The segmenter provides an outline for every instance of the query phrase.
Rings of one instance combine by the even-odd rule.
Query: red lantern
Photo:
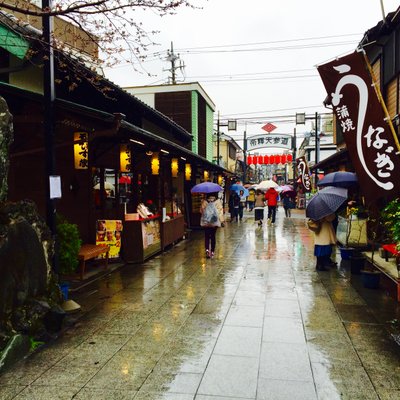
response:
[[[287,162],[292,162],[293,161],[293,157],[292,154],[288,154],[287,157]]]
[[[263,156],[260,155],[256,158],[258,158],[258,164],[261,164],[259,165],[263,164]]]
[[[269,164],[269,156],[268,155],[264,155],[263,159],[263,163],[265,164]]]
[[[252,158],[253,158],[253,164],[256,165],[257,165],[258,157],[254,155]]]
[[[247,165],[249,165],[253,164],[253,157],[249,155],[248,157],[247,155]]]
[[[287,162],[287,155],[283,154],[281,157],[281,162],[284,164],[288,163]]]

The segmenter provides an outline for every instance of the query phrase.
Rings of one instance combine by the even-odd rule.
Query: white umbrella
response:
[[[278,187],[278,184],[272,180],[264,180],[266,181],[261,181],[256,187],[256,189],[264,190],[268,190],[270,188],[274,188]]]
[[[105,183],[104,181],[104,189],[107,190],[114,190],[115,188],[113,184],[106,181]],[[94,186],[94,189],[100,189],[100,183],[99,183]]]

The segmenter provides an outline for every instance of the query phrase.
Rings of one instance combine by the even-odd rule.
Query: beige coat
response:
[[[331,216],[328,216],[321,220],[321,228],[319,232],[318,233],[314,232],[314,244],[317,245],[329,245],[336,244],[337,239],[336,238],[335,232],[331,221],[333,220]],[[334,219],[334,214],[333,217]]]

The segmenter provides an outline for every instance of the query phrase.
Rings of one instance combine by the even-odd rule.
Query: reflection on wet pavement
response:
[[[225,228],[219,229],[216,256],[211,260],[204,258],[202,231],[192,231],[190,239],[141,265],[128,265],[73,296],[83,310],[75,324],[58,339],[0,376],[0,399],[72,399],[198,400],[291,399],[318,400],[400,399],[400,345],[394,340],[399,334],[398,325],[389,322],[400,321],[400,307],[381,290],[363,289],[345,263],[327,272],[315,272],[312,236],[305,226],[304,211],[297,210],[289,220],[280,209],[276,226],[257,227],[250,212],[242,223],[227,223]]]

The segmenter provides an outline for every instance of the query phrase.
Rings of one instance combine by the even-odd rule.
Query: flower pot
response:
[[[354,256],[350,256],[350,261],[351,273],[353,274],[357,274],[359,275],[364,266],[366,260],[364,256],[360,256],[352,255]]]
[[[340,247],[341,258],[344,260],[349,260],[351,256],[355,250],[355,248],[349,247]]]
[[[377,271],[361,270],[362,277],[362,281],[365,288],[376,289],[379,287],[380,279],[380,273],[381,272]]]
[[[62,292],[63,297],[64,301],[68,300],[68,295],[70,284],[68,282],[64,282],[59,284],[61,292]]]

